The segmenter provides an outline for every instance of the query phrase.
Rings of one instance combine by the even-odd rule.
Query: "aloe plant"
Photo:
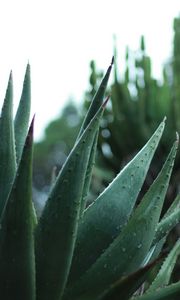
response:
[[[172,143],[172,131],[180,131],[180,62],[180,53],[179,48],[180,42],[180,17],[174,18],[174,40],[172,52],[172,56],[162,69],[162,77],[161,81],[157,80],[152,74],[153,62],[147,52],[144,36],[141,38],[139,50],[135,52],[131,49],[127,48],[125,60],[125,72],[123,73],[117,59],[114,70],[114,78],[112,79],[111,92],[112,107],[105,111],[98,141],[98,160],[97,165],[104,170],[103,175],[110,169],[116,174],[123,165],[132,158],[135,153],[142,147],[149,138],[164,116],[166,115],[169,120],[156,157],[152,165],[144,186],[147,189],[160,168],[158,156],[163,157],[168,151],[169,144]],[[86,110],[89,104],[89,100],[97,89],[100,73],[94,61],[90,62],[90,87],[86,93],[84,106]],[[180,157],[178,152],[177,161],[173,175],[173,180],[167,196],[167,208],[179,189],[180,175],[179,169]],[[102,181],[106,184],[109,180],[102,176]],[[117,48],[115,44],[114,49],[116,58]],[[133,127],[133,136],[131,133]]]
[[[165,259],[161,251],[169,231],[180,221],[179,195],[163,217],[161,213],[176,154],[178,141],[177,137],[159,174],[139,204],[135,204],[151,162],[161,138],[165,124],[165,118],[149,140],[139,152],[121,171],[107,188],[99,195],[94,203],[86,208],[86,202],[95,156],[99,126],[108,98],[104,101],[104,94],[112,67],[112,61],[86,116],[73,147],[57,177],[53,179],[52,186],[45,207],[38,221],[32,199],[32,171],[33,149],[33,136],[34,118],[29,127],[30,101],[30,66],[27,67],[20,103],[14,121],[12,110],[12,74],[10,77],[0,119],[0,209],[0,298],[6,300],[15,299],[38,300],[57,300],[82,299],[87,300],[130,299],[134,296],[136,300],[145,299],[177,299],[180,292],[180,283],[170,283],[171,275],[180,251],[180,240],[176,243]],[[149,275],[158,264],[162,266],[153,281],[149,282]],[[142,296],[138,294],[143,283],[147,283]]]

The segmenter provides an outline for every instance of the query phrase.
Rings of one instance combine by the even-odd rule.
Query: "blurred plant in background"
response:
[[[80,126],[80,117],[77,109],[73,102],[69,101],[65,108],[63,109],[62,113],[59,118],[53,121],[49,124],[45,130],[44,139],[35,145],[35,151],[34,164],[37,170],[40,170],[40,172],[35,172],[35,183],[38,188],[42,188],[49,185],[51,178],[49,177],[50,171],[55,167],[60,169],[70,151],[75,140],[75,136]]]
[[[99,143],[99,150],[103,159],[106,168],[112,167],[116,174],[122,166],[132,157],[150,136],[150,132],[154,130],[159,122],[167,115],[168,124],[162,144],[158,154],[159,158],[163,156],[167,153],[169,145],[172,141],[172,137],[171,132],[180,131],[180,18],[174,19],[174,44],[173,57],[165,66],[163,70],[163,78],[161,82],[157,81],[152,75],[151,71],[152,67],[151,59],[146,53],[144,37],[141,38],[141,44],[138,53],[134,54],[127,49],[126,58],[126,70],[123,78],[119,79],[118,72],[118,66],[115,64],[115,69],[113,82],[111,89],[112,110],[106,111],[105,122],[106,129],[101,128],[101,137]],[[176,171],[174,175],[174,184],[169,191],[169,200],[178,188],[180,178],[180,172],[179,168],[180,162],[180,156],[179,154],[176,165]],[[159,168],[159,159],[153,162],[150,175],[146,181],[146,185],[149,186],[157,173]]]
[[[39,213],[40,213],[45,203],[51,182],[61,168],[75,141],[75,137],[77,133],[80,126],[80,117],[77,109],[73,102],[69,101],[65,108],[64,108],[60,117],[50,123],[45,130],[44,136],[43,140],[35,144],[33,165],[34,169],[34,195],[37,211]],[[37,199],[41,199],[38,202]]]
[[[114,76],[110,91],[112,104],[106,109],[101,126],[98,144],[98,152],[96,160],[96,166],[92,182],[90,200],[93,200],[93,195],[99,193],[103,188],[136,153],[143,146],[164,116],[168,117],[166,131],[156,158],[153,162],[148,176],[142,192],[143,193],[152,182],[159,170],[159,158],[166,155],[173,138],[172,133],[176,131],[180,132],[180,18],[174,19],[174,36],[173,53],[172,57],[166,64],[163,69],[163,77],[161,81],[157,81],[152,75],[152,63],[150,58],[146,52],[144,37],[142,37],[139,51],[134,53],[127,48],[126,57],[126,67],[124,75],[119,79],[119,67],[115,59]],[[45,136],[43,140],[35,145],[35,155],[34,184],[37,189],[44,187],[46,192],[51,181],[49,177],[50,172],[55,166],[60,169],[74,142],[75,136],[80,126],[83,117],[88,109],[90,102],[96,91],[102,76],[102,72],[97,70],[95,62],[91,60],[90,65],[90,86],[84,97],[84,101],[79,113],[76,106],[71,102],[68,103],[60,117],[49,124],[45,132]],[[173,182],[169,190],[168,198],[170,202],[177,191],[180,180],[180,153],[176,160]],[[115,46],[115,58],[117,50]]]

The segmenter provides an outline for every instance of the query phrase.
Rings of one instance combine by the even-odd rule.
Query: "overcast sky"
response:
[[[46,124],[53,118],[58,115],[67,100],[72,96],[77,102],[81,102],[82,94],[88,88],[89,61],[94,58],[99,68],[105,71],[111,59],[113,51],[113,34],[117,35],[118,57],[118,63],[123,69],[125,47],[128,45],[134,51],[138,49],[140,35],[145,34],[147,50],[153,61],[153,74],[160,79],[163,64],[171,56],[173,33],[172,27],[174,18],[180,14],[180,0],[153,0],[149,1],[141,0],[61,0],[0,0],[0,6],[0,103],[2,103],[10,70],[13,70],[15,109],[21,92],[23,78],[27,62],[30,61],[32,72],[32,113],[36,113],[36,139],[40,137]]]

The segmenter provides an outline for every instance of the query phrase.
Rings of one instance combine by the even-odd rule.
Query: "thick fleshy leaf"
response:
[[[102,104],[109,78],[114,60],[114,58],[113,57],[111,64],[108,69],[101,83],[97,92],[92,100],[91,104],[80,129],[77,139],[78,140],[81,135],[86,127],[87,127],[89,123],[94,116],[95,115]],[[95,159],[96,150],[97,146],[97,141],[98,133],[97,133],[95,138],[94,139],[94,144],[93,144],[91,153],[89,159],[89,161],[85,178],[81,203],[81,210],[80,215],[82,215],[86,206],[86,200],[90,185],[92,175],[92,171]]]
[[[16,151],[17,163],[19,163],[23,149],[28,130],[29,118],[30,114],[31,100],[31,91],[30,70],[30,66],[28,63],[26,70],[23,86],[21,97],[18,108],[16,114],[14,124],[15,135]]]
[[[16,177],[5,208],[2,217],[0,235],[0,295],[1,299],[11,300],[12,299],[18,299],[35,300],[35,268],[34,245],[34,213],[32,205],[32,144],[33,124],[32,124],[29,131],[24,148],[21,161],[18,168]]]
[[[173,270],[178,257],[180,254],[180,239],[179,239],[174,246],[165,260],[162,266],[155,279],[151,285],[147,292],[148,293],[159,288],[169,284],[169,283],[171,276]]]
[[[91,179],[92,175],[92,171],[95,161],[96,150],[97,148],[98,132],[97,132],[95,137],[94,140],[92,148],[90,155],[87,169],[85,179],[83,190],[81,204],[81,208],[80,215],[82,216],[86,207],[87,193],[88,195]]]
[[[153,241],[153,245],[154,245],[164,238],[165,237],[166,237],[169,232],[180,222],[180,208],[177,209],[177,210],[172,213],[172,214],[167,217],[162,219],[162,220],[158,225],[157,227],[155,236]]]
[[[104,292],[102,296],[98,297],[97,300],[118,300],[122,299],[125,300],[129,300],[132,295],[136,292],[138,288],[142,285],[149,273],[155,267],[157,263],[159,263],[162,258],[163,257],[160,257],[150,264],[145,266],[145,267],[140,269],[136,272],[129,275],[124,278],[121,279],[113,284]]]
[[[179,223],[180,219],[180,207],[179,209],[180,203],[180,195],[177,195],[176,199],[173,202],[161,220],[158,224],[154,238],[152,244],[151,248],[145,259],[144,263],[148,263],[150,260],[154,260],[159,254],[166,240],[166,238],[169,232]]]
[[[171,173],[177,149],[177,142],[175,142],[167,159],[159,175],[143,198],[142,201],[135,211],[128,223],[120,234],[90,268],[80,279],[69,287],[65,299],[73,299],[78,299],[79,295],[86,297],[95,297],[102,293],[106,289],[107,285],[111,284],[122,276],[125,276],[135,271],[140,267],[150,248],[155,232],[156,227],[160,216]]]
[[[172,203],[171,205],[163,217],[162,220],[164,219],[176,211],[180,208],[180,194],[178,194],[175,199]]]
[[[163,132],[164,128],[164,120],[151,138],[143,148],[135,157],[120,173],[108,187],[87,210],[85,210],[84,214],[79,226],[77,240],[72,265],[70,276],[70,282],[78,279],[82,273],[86,271],[96,260],[101,253],[105,250],[122,229],[123,225],[127,222],[135,204],[138,195],[141,189],[151,161]]]
[[[13,99],[12,74],[10,74],[8,85],[3,106],[2,108],[0,120],[0,218],[9,193],[11,189],[15,175],[16,169],[15,143],[14,137],[13,116]]]
[[[153,241],[153,245],[157,244],[156,243],[164,238],[166,238],[167,234],[180,222],[180,194],[178,194],[165,214],[159,223],[157,227],[155,236]]]
[[[180,282],[179,282],[172,284],[166,287],[160,289],[156,291],[151,291],[151,292],[140,297],[136,297],[132,299],[137,300],[179,300],[180,290]]]
[[[89,158],[94,140],[104,108],[103,104],[80,138],[76,143],[59,174],[47,202],[39,222],[36,233],[36,254],[37,276],[37,300],[46,299],[50,300],[60,299],[64,289],[69,271],[73,253],[81,204],[83,189]]]
[[[114,62],[114,57],[113,57],[110,65],[95,95],[94,98],[93,98],[90,106],[84,120],[79,132],[77,139],[79,138],[85,129],[88,125],[99,109],[103,103],[103,101],[109,78],[111,72],[112,66]]]

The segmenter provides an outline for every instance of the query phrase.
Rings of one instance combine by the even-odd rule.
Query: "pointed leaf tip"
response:
[[[114,63],[114,56],[113,54],[111,62],[111,67]]]
[[[34,131],[34,127],[35,113],[34,115],[31,122],[28,133],[26,143],[26,145],[30,145],[32,143]]]
[[[35,115],[34,113],[30,126],[29,130],[33,135],[34,125],[35,119]]]
[[[166,115],[163,119],[163,122],[166,122],[167,118]]]
[[[30,63],[28,59],[27,68],[26,66],[26,71],[29,71],[29,73],[31,68]]]
[[[12,80],[13,79],[13,75],[12,70],[10,71],[9,80]]]

